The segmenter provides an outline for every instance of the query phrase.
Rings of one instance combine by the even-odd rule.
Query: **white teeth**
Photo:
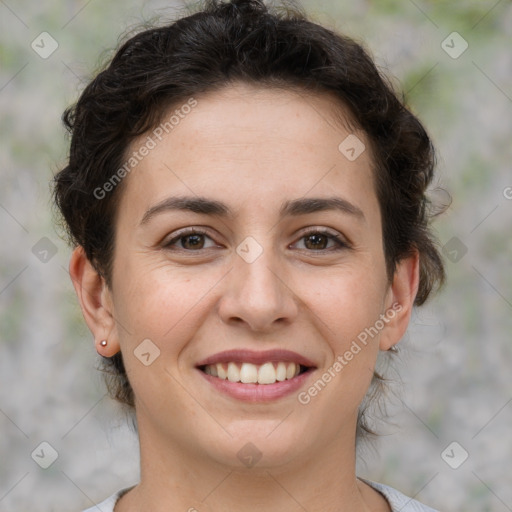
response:
[[[243,363],[239,364],[232,362],[228,362],[226,371],[225,364],[218,363],[214,365],[206,365],[204,371],[209,375],[233,382],[267,384],[271,384],[282,381],[292,379],[300,373],[300,365],[290,362],[291,363],[280,362],[276,363],[268,362],[261,365],[257,365],[250,363]]]
[[[237,365],[234,363],[230,362],[228,365],[227,377],[229,381],[234,382],[239,382],[240,380],[240,372]]]
[[[240,381],[243,383],[258,383],[258,369],[255,365],[248,363],[243,363],[241,367],[240,374]]]
[[[276,374],[274,365],[270,362],[264,364],[259,368],[258,375],[258,384],[271,384],[275,383],[276,379]]]
[[[286,364],[282,362],[279,362],[277,366],[276,377],[277,381],[282,381],[286,380],[287,369],[286,368]]]
[[[227,379],[227,374],[222,364],[217,364],[215,365],[217,372],[218,379],[219,378],[225,380]],[[209,365],[205,368],[208,368],[208,366],[212,366],[213,365]]]
[[[210,375],[217,377],[218,376],[217,367],[214,365],[209,365],[205,367],[205,374],[206,372],[209,376]]]

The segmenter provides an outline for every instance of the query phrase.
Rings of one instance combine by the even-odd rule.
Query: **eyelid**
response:
[[[335,248],[314,250],[300,249],[309,253],[315,253],[319,254],[332,251],[352,248],[352,244],[345,236],[326,227],[321,227],[309,226],[301,230],[295,235],[296,239],[289,247],[300,241],[306,236],[314,234],[320,234],[325,236],[334,241],[336,245]],[[209,233],[206,228],[197,226],[190,226],[179,230],[173,233],[170,238],[165,238],[161,247],[168,248],[177,243],[183,237],[195,234],[202,235],[211,239],[215,244],[219,245]],[[175,250],[193,253],[211,249],[211,247],[200,249],[195,251],[179,248]]]

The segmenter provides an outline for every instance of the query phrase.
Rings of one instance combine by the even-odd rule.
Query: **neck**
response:
[[[115,508],[115,512],[132,512],[138,510],[151,510],[155,512],[174,510],[194,512],[230,512],[237,509],[246,512],[280,512],[284,510],[292,512],[349,512],[373,510],[390,510],[383,507],[382,498],[376,498],[376,493],[355,478],[355,435],[343,442],[314,447],[309,454],[299,455],[287,463],[278,466],[264,467],[257,464],[251,468],[226,466],[212,459],[205,460],[205,455],[183,444],[166,441],[149,425],[139,421],[139,428],[141,463],[141,482],[121,499]]]

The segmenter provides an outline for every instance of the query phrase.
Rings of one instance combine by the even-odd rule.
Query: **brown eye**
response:
[[[328,243],[328,236],[321,234],[311,234],[304,237],[305,243],[306,248],[314,250],[321,250],[326,248]]]
[[[339,235],[329,232],[314,230],[302,236],[297,243],[299,244],[299,249],[321,252],[320,251],[328,252],[345,249],[349,248],[349,244],[345,242]]]
[[[203,249],[207,249],[216,247],[215,242],[207,234],[197,229],[185,231],[183,231],[163,245],[167,249],[172,250],[195,251],[199,251]]]
[[[204,246],[204,235],[200,234],[193,234],[191,235],[187,235],[180,238],[181,248],[192,250],[197,249],[202,249]]]

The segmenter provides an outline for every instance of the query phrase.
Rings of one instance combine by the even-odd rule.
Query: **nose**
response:
[[[261,333],[270,332],[281,326],[290,324],[296,318],[298,311],[298,301],[292,290],[290,281],[283,266],[279,264],[278,259],[270,249],[264,251],[256,260],[249,263],[236,254],[234,265],[224,284],[224,292],[219,302],[219,315],[225,324],[244,326],[252,331]]]

